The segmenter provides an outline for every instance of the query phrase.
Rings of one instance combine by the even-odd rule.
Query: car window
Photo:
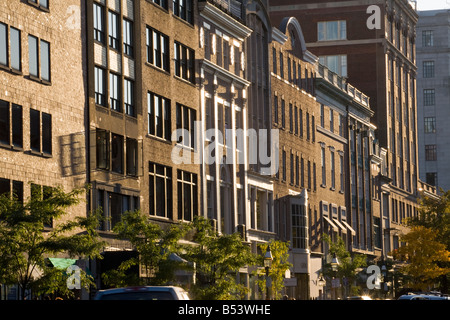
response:
[[[154,292],[148,291],[150,292],[125,292],[110,294],[105,294],[100,297],[100,300],[174,300],[174,298],[170,292]]]

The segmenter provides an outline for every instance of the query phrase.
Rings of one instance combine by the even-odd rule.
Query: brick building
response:
[[[81,18],[85,8],[80,6],[80,1],[68,0],[62,5],[42,0],[36,1],[2,1],[0,5],[0,80],[2,87],[0,94],[0,193],[14,193],[20,199],[25,200],[31,197],[36,187],[45,192],[49,188],[60,186],[67,192],[75,188],[83,187],[87,180],[85,115],[87,84],[85,75],[86,67],[85,27]],[[86,215],[86,202],[81,203],[70,209],[68,218]],[[71,81],[66,81],[69,76]]]
[[[380,150],[386,150],[386,160],[387,166],[384,171],[390,182],[382,184],[380,200],[383,209],[382,232],[385,255],[399,245],[398,236],[404,229],[404,218],[417,214],[418,182],[416,100],[415,27],[418,16],[413,7],[406,1],[393,0],[387,1],[382,0],[369,3],[365,1],[345,1],[337,3],[329,1],[282,1],[270,1],[270,16],[274,23],[282,20],[287,15],[296,17],[302,26],[305,36],[305,41],[309,50],[319,57],[320,62],[339,75],[348,78],[349,82],[370,97],[370,106],[375,111],[372,117],[372,121],[376,127],[375,138],[379,141]],[[352,246],[354,250],[367,252],[371,255],[375,255],[373,238],[361,235],[353,239]],[[380,23],[374,29],[368,22],[373,12],[380,13],[376,17]],[[376,5],[375,9],[368,10],[369,5]]]

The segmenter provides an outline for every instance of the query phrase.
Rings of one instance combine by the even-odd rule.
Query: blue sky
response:
[[[426,10],[447,9],[450,9],[450,0],[417,0],[418,11],[419,10],[421,11]]]

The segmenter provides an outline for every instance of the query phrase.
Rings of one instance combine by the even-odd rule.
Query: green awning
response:
[[[70,266],[75,264],[77,260],[75,259],[56,258],[48,258],[49,260],[55,268],[63,270],[65,270]]]

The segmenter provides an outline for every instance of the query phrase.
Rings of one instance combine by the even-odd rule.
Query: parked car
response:
[[[184,289],[180,287],[172,286],[139,286],[137,287],[129,287],[119,288],[100,290],[95,294],[94,300],[190,300],[188,293]]]
[[[347,297],[347,300],[373,300],[368,296],[349,296],[351,297]]]
[[[433,294],[406,294],[399,297],[398,300],[450,300],[448,296]]]

